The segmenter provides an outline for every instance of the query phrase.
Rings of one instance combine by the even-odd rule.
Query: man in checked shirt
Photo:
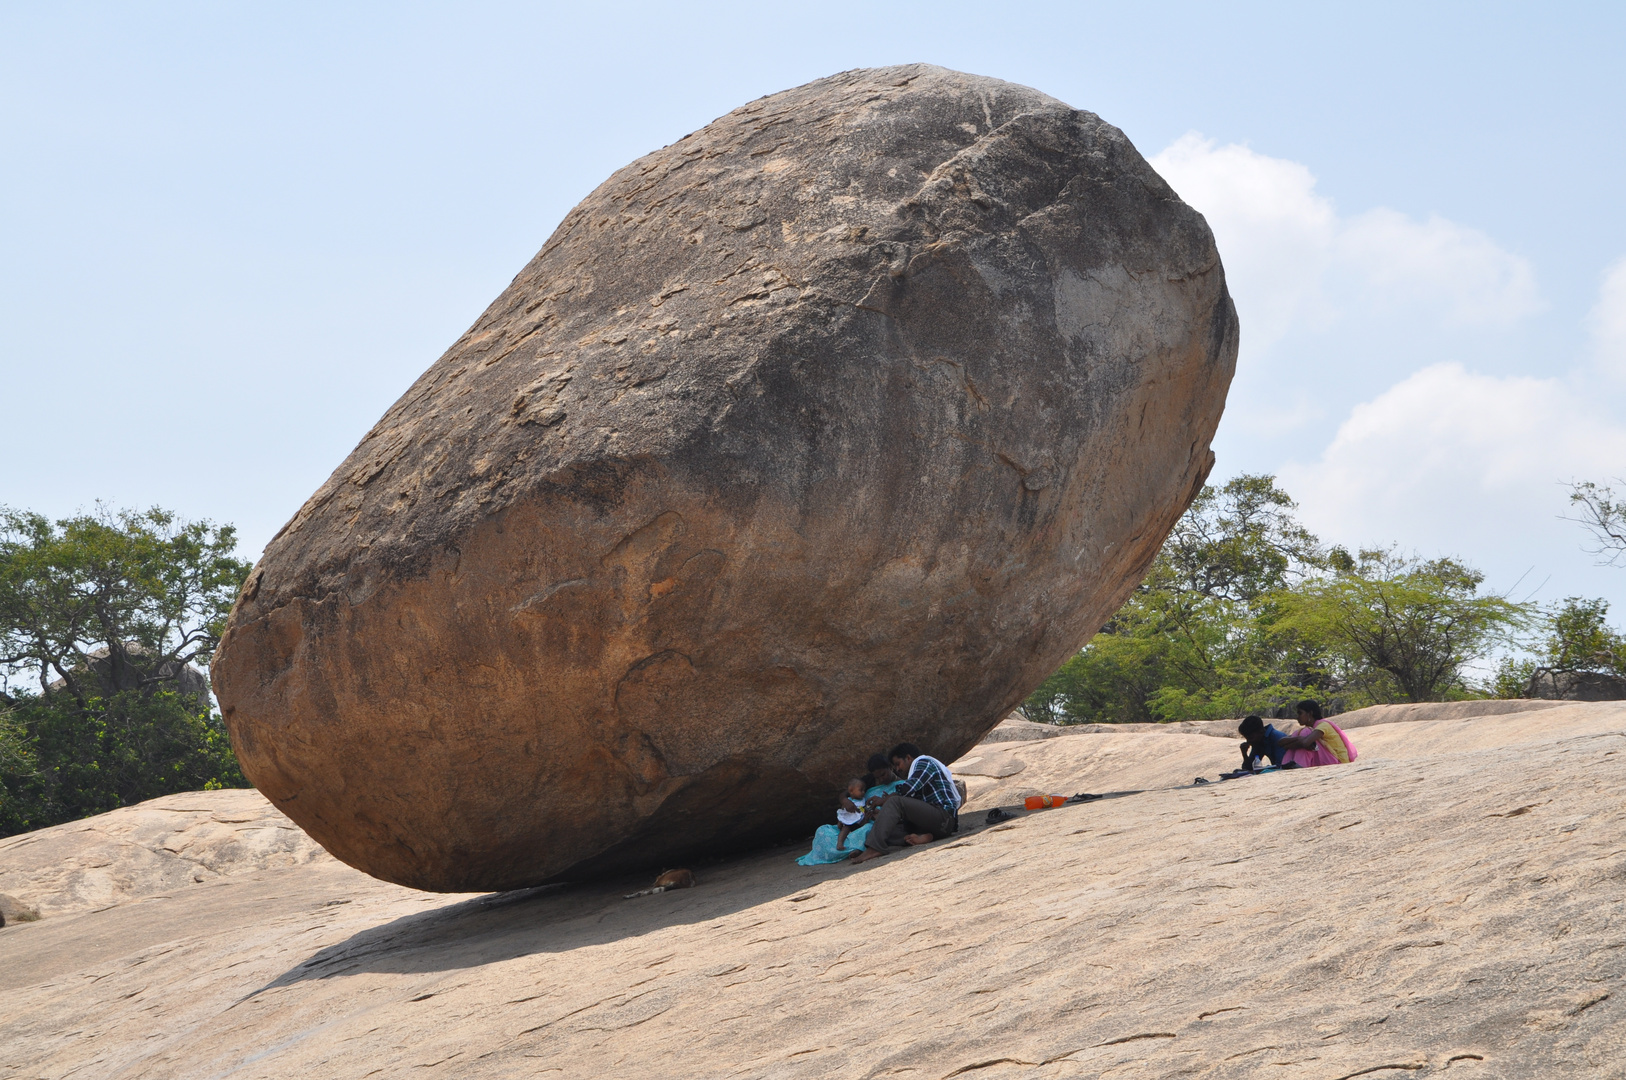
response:
[[[863,852],[853,862],[865,862],[885,855],[900,842],[916,847],[958,832],[959,794],[949,768],[936,759],[922,754],[914,744],[905,742],[894,748],[889,755],[896,773],[907,778],[906,787],[883,797]]]

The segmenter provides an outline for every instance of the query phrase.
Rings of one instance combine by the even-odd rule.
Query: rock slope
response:
[[[238,603],[210,672],[246,773],[267,796],[337,857],[384,879],[430,889],[504,888],[669,861],[809,828],[862,755],[910,735],[962,753],[1099,627],[1132,587],[1203,480],[1236,354],[1238,326],[1211,233],[1113,126],[1026,87],[922,65],[843,73],[752,103],[617,172],[581,204],[468,333],[409,390],[269,546]]]
[[[323,849],[255,791],[189,792],[152,800],[130,808],[0,840],[0,893],[21,890],[34,899],[42,915],[53,916],[107,907],[170,892],[185,885],[217,881],[228,876],[333,861]]]
[[[7,1076],[185,1077],[828,1077],[1287,1077],[1622,1077],[1626,1053],[1621,924],[1626,917],[1626,707],[1604,704],[1366,726],[1357,764],[1191,787],[1191,776],[1230,765],[1230,741],[1167,731],[982,744],[966,758],[1005,753],[1023,767],[978,793],[974,806],[1046,789],[1140,792],[1029,815],[865,867],[798,868],[786,849],[698,867],[699,888],[624,902],[631,880],[460,899],[380,883],[328,859],[221,876],[114,905],[0,930],[0,1067]],[[209,793],[228,818],[254,802],[252,793]],[[12,874],[6,889],[28,899],[26,875]]]

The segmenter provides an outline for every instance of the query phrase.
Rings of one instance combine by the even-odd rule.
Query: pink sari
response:
[[[1312,767],[1342,763],[1336,754],[1327,748],[1324,739],[1312,750],[1299,749],[1288,750],[1284,755],[1284,763],[1294,763],[1301,767]],[[1343,731],[1329,720],[1324,719],[1316,723],[1326,725],[1341,741],[1346,750],[1349,762],[1354,762],[1358,755],[1356,748]]]

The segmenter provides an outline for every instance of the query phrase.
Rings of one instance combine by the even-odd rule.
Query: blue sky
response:
[[[922,4],[855,5],[181,4],[9,4],[0,9],[0,380],[0,502],[61,515],[101,500],[235,522],[252,557],[394,399],[483,309],[579,199],[614,169],[753,98],[846,68],[923,60],[1031,85],[1116,123],[1214,225],[1243,323],[1243,357],[1216,448],[1219,478],[1244,470],[1276,472],[1326,539],[1462,556],[1523,597],[1607,596],[1626,620],[1626,570],[1594,567],[1565,511],[1563,481],[1626,474],[1626,65],[1626,5],[1506,5]]]

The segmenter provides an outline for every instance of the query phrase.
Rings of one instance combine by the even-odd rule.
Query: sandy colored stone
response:
[[[1341,728],[1354,729],[1376,724],[1494,716],[1547,709],[1563,703],[1554,701],[1518,699],[1487,699],[1461,701],[1376,705],[1337,715],[1333,719]],[[1004,720],[985,736],[984,741],[1028,741],[1033,739],[1088,734],[1157,733],[1202,734],[1240,741],[1237,719],[1145,723],[1090,723],[1055,725],[1031,722],[1014,715]],[[1282,730],[1292,731],[1297,726],[1294,720],[1268,720]]]
[[[978,777],[998,779],[1011,776],[1025,768],[1025,763],[1015,755],[988,749],[986,744],[982,744],[971,753],[953,764],[953,772],[958,778]]]
[[[967,757],[985,757],[990,748],[1021,769],[1005,765],[1002,775],[993,778],[977,764],[967,771],[970,812],[1019,804],[1029,795],[1121,792],[1189,785],[1199,776],[1212,781],[1242,764],[1234,720],[1160,725],[1080,725],[1059,727],[1060,736],[1042,741],[982,744]],[[1626,712],[1616,705],[1574,704],[1549,712],[1550,702],[1491,701],[1377,707],[1347,714],[1354,722],[1346,728],[1359,753],[1356,766],[1365,765],[1369,758],[1392,758],[1540,742],[1551,737],[1614,730]],[[1250,777],[1234,782],[1253,783],[1265,777]]]
[[[1192,787],[1155,787],[1230,751],[1218,738],[1176,733],[1130,733],[1001,744],[1049,784],[1140,793],[1029,815],[865,867],[798,868],[788,848],[702,867],[699,888],[623,902],[619,882],[461,899],[378,883],[332,860],[227,877],[112,907],[0,930],[0,1062],[11,1076],[188,1077],[538,1077],[1070,1077],[1331,1080],[1361,1076],[1534,1078],[1626,1076],[1626,967],[1620,927],[1626,916],[1626,707],[1605,704],[1365,727],[1358,763]]]
[[[1007,717],[986,734],[980,742],[984,744],[989,743],[1025,741],[1057,737],[1070,731],[1072,726],[1066,726],[1038,723],[1026,720],[1018,715],[1012,715]]]
[[[1212,235],[1115,127],[1026,87],[920,65],[845,73],[756,101],[619,171],[581,203],[471,329],[410,388],[268,547],[239,600],[210,673],[246,774],[333,855],[386,880],[437,889],[499,888],[663,864],[809,829],[828,815],[828,792],[871,753],[906,737],[960,755],[1075,650],[1121,604],[1206,476],[1239,336]]]
[[[1549,701],[1517,699],[1493,699],[1447,702],[1377,705],[1342,714],[1334,718],[1341,727],[1354,728],[1387,723],[1458,719],[1535,712],[1556,707],[1561,703]]]
[[[254,790],[225,790],[186,793],[150,800],[133,807],[0,840],[0,892],[13,893],[39,909],[42,916],[50,917],[115,905],[236,874],[305,865],[330,859],[320,846]]]
[[[41,916],[38,909],[7,893],[0,893],[0,927],[12,924],[35,921]]]

